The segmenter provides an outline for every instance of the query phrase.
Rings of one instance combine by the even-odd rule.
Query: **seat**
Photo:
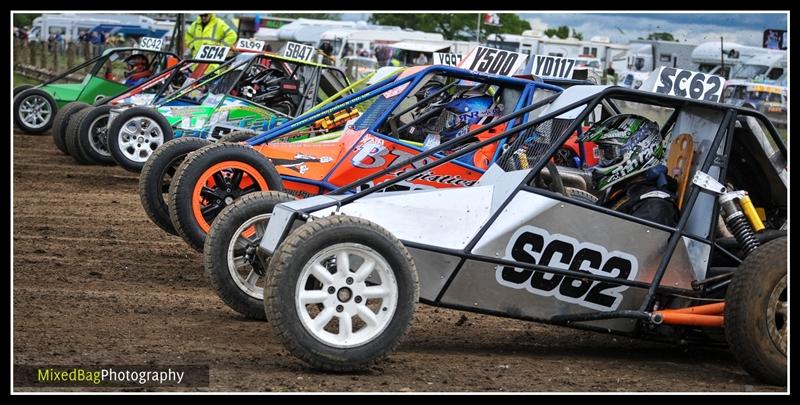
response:
[[[676,180],[678,184],[678,207],[682,208],[685,192],[689,178],[689,174],[694,153],[694,143],[691,134],[683,133],[674,138],[670,146],[667,161],[668,174]]]

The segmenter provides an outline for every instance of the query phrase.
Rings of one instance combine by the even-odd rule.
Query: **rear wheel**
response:
[[[68,122],[65,138],[65,146],[69,155],[78,163],[85,165],[97,164],[98,162],[91,157],[85,154],[78,144],[79,132],[84,119],[97,107],[87,107],[74,114]]]
[[[70,102],[57,111],[51,130],[54,143],[59,150],[65,154],[69,154],[65,142],[66,133],[69,122],[76,113],[89,106],[86,102]]]
[[[142,205],[149,218],[164,231],[174,235],[178,234],[173,225],[169,215],[167,200],[169,196],[169,188],[176,171],[188,154],[213,143],[209,140],[193,137],[183,137],[167,141],[153,153],[144,165],[139,178],[139,192]]]
[[[725,336],[734,355],[742,367],[749,373],[761,381],[776,385],[787,385],[787,335],[788,327],[787,240],[785,236],[768,242],[751,253],[737,269],[726,293],[725,310]]]
[[[13,120],[16,127],[29,134],[41,134],[51,128],[57,109],[57,104],[51,95],[45,91],[37,88],[30,88],[20,92],[14,97],[13,104],[14,115]]]
[[[115,163],[109,152],[107,140],[108,128],[108,122],[112,106],[108,105],[83,109],[85,113],[78,124],[77,132],[68,133],[66,141],[67,148],[72,153],[70,148],[79,149],[81,154],[86,157],[92,162],[107,165]]]
[[[248,146],[235,143],[219,143],[205,147],[187,157],[178,169],[170,187],[169,209],[171,221],[178,232],[188,244],[198,251],[202,251],[205,237],[215,217],[236,199],[248,193],[259,191],[283,191],[281,179],[270,160]]]
[[[166,118],[153,108],[143,107],[134,107],[124,111],[114,119],[108,133],[108,146],[112,157],[118,164],[127,170],[139,173],[142,169],[144,164],[156,149],[173,138],[173,130]]]
[[[277,204],[294,200],[293,196],[279,192],[255,192],[242,197],[223,210],[214,221],[206,237],[204,249],[205,268],[214,289],[222,300],[230,307],[246,317],[261,320],[265,319],[263,299],[264,278],[269,261],[262,261],[256,254],[256,248],[262,239],[273,210]]]
[[[292,232],[275,252],[268,267],[264,303],[267,318],[284,345],[291,353],[315,368],[332,371],[350,371],[363,369],[389,355],[399,343],[411,323],[418,298],[418,281],[416,269],[408,251],[394,236],[380,226],[359,218],[337,215],[309,222]]]
[[[219,140],[221,142],[225,142],[234,143],[243,142],[249,139],[258,134],[257,132],[248,130],[236,130],[222,136]]]

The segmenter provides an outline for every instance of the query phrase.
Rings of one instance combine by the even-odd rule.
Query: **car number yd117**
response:
[[[719,101],[723,89],[724,79],[718,76],[669,67],[662,67],[658,70],[654,86],[651,91],[662,94],[683,97],[698,100],[717,102]]]
[[[576,63],[576,59],[552,56],[536,55],[533,58],[533,63],[531,73],[535,76],[567,79],[572,78],[573,69]]]

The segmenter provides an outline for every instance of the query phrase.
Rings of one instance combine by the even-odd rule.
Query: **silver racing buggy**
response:
[[[259,225],[263,236],[253,252],[267,264],[264,307],[267,319],[289,351],[315,368],[338,371],[359,370],[389,355],[409,327],[417,302],[448,308],[658,340],[727,343],[744,369],[765,382],[781,385],[787,382],[787,150],[773,125],[759,112],[718,103],[608,86],[575,86],[391,167],[398,177],[372,186],[382,172],[342,187],[331,194],[278,204],[267,222]],[[555,166],[553,155],[574,131],[587,124],[628,110],[665,112],[656,119],[664,140],[664,159],[678,186],[679,215],[675,227],[659,224],[598,205],[590,168]],[[502,154],[473,187],[376,193],[497,140],[503,140]],[[447,155],[440,154],[493,126],[525,114],[532,118],[525,123]]]

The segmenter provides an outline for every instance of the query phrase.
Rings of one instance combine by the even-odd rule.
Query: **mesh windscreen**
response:
[[[546,152],[564,131],[571,124],[572,120],[560,119],[549,119],[512,136],[506,145],[503,152],[497,161],[498,165],[506,171],[522,170],[533,166],[540,160],[545,157]]]

